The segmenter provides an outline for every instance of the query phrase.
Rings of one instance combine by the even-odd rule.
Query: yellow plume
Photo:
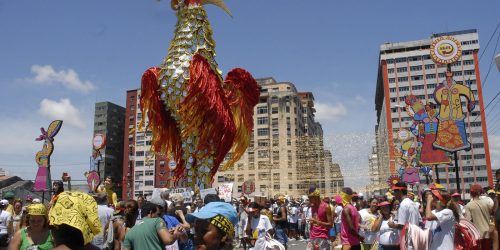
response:
[[[223,0],[202,0],[201,3],[202,5],[207,4],[212,4],[217,6],[221,8],[232,17],[232,15],[230,11],[226,5]]]

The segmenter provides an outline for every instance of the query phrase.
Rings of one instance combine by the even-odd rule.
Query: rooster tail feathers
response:
[[[240,68],[235,68],[228,73],[224,82],[224,86],[226,97],[230,106],[235,124],[236,132],[232,149],[232,156],[223,167],[222,170],[226,170],[232,166],[238,160],[239,160],[249,146],[251,133],[253,126],[253,109],[259,100],[260,92],[259,87],[256,81],[249,72]]]
[[[185,126],[182,132],[182,136],[197,135],[198,143],[197,152],[201,153],[212,154],[214,158],[213,166],[210,170],[210,179],[216,173],[220,164],[231,148],[235,137],[235,127],[230,108],[225,97],[225,93],[222,87],[222,80],[220,76],[211,66],[205,57],[199,53],[193,56],[189,69],[190,75],[188,93],[180,106],[180,110],[182,121]]]
[[[158,80],[158,77],[160,73],[160,68],[156,67],[152,67],[145,71],[142,77],[141,84],[141,92],[140,105],[141,111],[144,115],[139,124],[139,129],[144,128],[144,118],[146,114],[148,118],[148,122],[146,125],[146,130],[150,129],[153,133],[152,144],[152,150],[161,156],[173,157],[176,162],[178,167],[182,166],[182,153],[181,142],[176,123],[168,109],[167,110],[161,96],[161,87]]]

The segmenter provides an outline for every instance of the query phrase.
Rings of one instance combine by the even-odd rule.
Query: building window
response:
[[[259,125],[263,125],[268,124],[268,117],[257,117],[257,124]]]
[[[388,73],[390,74],[394,73],[394,68],[390,68],[392,69],[388,69]]]
[[[388,82],[391,83],[395,83],[395,78],[389,78]]]
[[[435,69],[435,64],[429,64],[425,65],[425,68],[426,70]]]
[[[146,180],[144,183],[145,186],[153,186],[154,185],[154,181],[152,180]]]
[[[136,151],[136,156],[144,156],[144,151]]]
[[[145,172],[145,176],[153,176],[154,174],[154,170],[146,170]]]
[[[412,88],[412,90],[421,90],[425,89],[424,85],[413,85]]]
[[[136,167],[140,167],[144,166],[144,161],[136,161],[135,167],[136,165]]]
[[[272,112],[270,113],[274,114],[278,114],[279,110],[278,111],[278,107],[272,107]]]
[[[400,73],[407,72],[407,67],[399,67],[401,68],[397,68],[397,72]]]
[[[422,66],[411,66],[410,69],[410,71],[418,71],[422,70]]]
[[[415,81],[420,80],[424,79],[423,78],[423,76],[421,75],[415,75],[417,76],[412,76],[411,79]]]
[[[269,129],[267,128],[258,128],[257,131],[257,135],[260,136],[269,136]]]
[[[268,112],[268,107],[266,106],[260,106],[262,107],[257,107],[257,114],[267,114]]]
[[[427,74],[426,77],[426,79],[435,79],[436,77],[436,75],[434,74]]]
[[[403,87],[399,87],[399,91],[409,91],[409,87],[407,86]]]
[[[403,82],[408,81],[408,77],[398,77],[398,82]]]

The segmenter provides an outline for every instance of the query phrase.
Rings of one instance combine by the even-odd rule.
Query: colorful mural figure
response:
[[[409,116],[413,118],[413,123],[409,130],[415,135],[419,143],[418,150],[418,165],[422,166],[426,166],[440,164],[448,164],[452,162],[444,151],[434,148],[433,144],[436,138],[436,134],[438,126],[437,112],[433,103],[424,104],[413,95],[407,95],[404,102],[407,104],[407,112]]]
[[[34,185],[34,191],[46,191],[51,189],[52,183],[50,173],[50,156],[52,155],[54,148],[53,142],[55,136],[59,131],[63,123],[64,122],[61,120],[52,121],[46,132],[42,126],[41,131],[41,135],[35,141],[44,141],[43,145],[42,150],[38,151],[36,155],[35,159],[38,165],[38,169]]]
[[[90,170],[84,174],[87,179],[87,183],[89,187],[89,192],[96,192],[99,185],[101,181],[99,174],[99,166],[101,159],[102,161],[102,156],[100,150],[104,148],[106,144],[106,139],[105,135],[101,134],[96,134],[93,138],[93,146],[92,155],[90,158]]]
[[[437,87],[434,93],[435,101],[440,105],[438,118],[439,122],[438,129],[435,142],[433,144],[434,147],[450,152],[454,152],[465,149],[470,149],[471,145],[467,139],[465,125],[464,121],[465,117],[462,106],[461,97],[465,97],[467,101],[467,109],[470,113],[475,108],[475,99],[473,94],[469,87],[457,83],[452,79],[453,73],[448,71],[446,74],[446,80]]]
[[[147,115],[149,122],[146,126],[153,131],[152,148],[157,154],[175,162],[174,175],[178,186],[198,187],[203,190],[210,185],[221,163],[227,155],[229,159],[222,169],[228,169],[242,156],[249,144],[253,123],[253,108],[258,103],[260,91],[257,83],[250,73],[240,68],[232,69],[224,80],[215,58],[215,42],[212,36],[212,30],[203,4],[215,4],[230,13],[222,0],[172,0],[171,5],[178,17],[174,36],[163,64],[146,70],[142,77],[140,106],[143,113]]]

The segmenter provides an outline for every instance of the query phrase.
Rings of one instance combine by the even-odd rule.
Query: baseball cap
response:
[[[457,192],[454,193],[450,196],[454,197],[459,196],[461,195]]]
[[[255,202],[251,202],[248,206],[247,211],[250,212],[254,212],[259,210],[260,208],[259,204]]]
[[[8,200],[2,199],[4,200],[0,200],[0,204],[1,206],[5,206],[9,204]]]
[[[491,189],[490,188],[487,192],[487,194],[495,194],[495,190]]]
[[[380,207],[390,205],[392,204],[386,201],[384,201],[377,204],[379,205],[376,206]]]
[[[5,199],[10,199],[14,198],[15,194],[13,192],[9,191],[7,192],[3,195],[4,200]]]
[[[34,203],[41,203],[41,200],[37,198],[35,198],[31,201]]]
[[[188,214],[187,213],[186,218],[187,222],[192,223],[197,219],[210,219],[218,215],[221,215],[225,217],[230,220],[233,224],[237,224],[238,222],[236,210],[229,204],[224,202],[210,202],[197,212]]]

